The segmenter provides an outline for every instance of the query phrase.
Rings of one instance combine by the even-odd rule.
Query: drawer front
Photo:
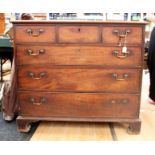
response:
[[[139,96],[137,95],[115,94],[107,94],[99,93],[101,94],[93,93],[56,93],[34,92],[19,92],[18,95],[18,99],[20,107],[20,115],[37,116],[44,117],[48,116],[63,117],[87,117],[85,118],[94,117],[100,117],[125,118],[136,118],[138,117],[139,105]]]
[[[99,27],[97,26],[60,26],[58,29],[58,39],[60,43],[97,43],[101,42],[101,35],[99,29]]]
[[[32,64],[43,64],[64,65],[95,65],[116,66],[127,66],[125,67],[131,66],[135,67],[140,66],[142,66],[141,62],[142,63],[141,59],[142,57],[141,52],[141,48],[135,47],[129,47],[127,53],[122,53],[122,48],[116,47],[106,47],[86,46],[17,46],[16,51],[17,49],[17,64],[19,65]]]
[[[94,91],[101,92],[118,92],[139,93],[140,89],[141,70],[135,69],[92,69],[66,68],[56,68],[44,67],[30,66],[28,67],[19,67],[18,72],[18,89],[21,90],[34,90],[55,91],[75,91],[96,92]]]
[[[29,42],[29,43],[32,42],[47,42],[54,43],[56,39],[55,32],[55,27],[53,26],[47,26],[41,25],[43,26],[16,26],[15,29],[15,41],[18,42],[26,42],[24,43]]]
[[[108,43],[117,45],[122,46],[125,40],[126,37],[126,41],[127,45],[130,44],[134,45],[135,44],[142,44],[143,40],[141,39],[143,38],[142,31],[142,27],[126,27],[128,26],[120,27],[112,27],[108,26],[110,27],[103,27],[102,32],[103,43]]]

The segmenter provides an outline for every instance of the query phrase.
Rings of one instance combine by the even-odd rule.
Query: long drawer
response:
[[[18,89],[21,90],[34,90],[55,91],[78,91],[95,92],[93,91],[100,92],[120,92],[125,93],[123,92],[139,93],[140,89],[141,80],[141,70],[137,69],[114,69],[92,68],[80,68],[80,69],[75,67],[61,68],[62,67],[55,68],[51,66],[45,66],[41,67],[35,66],[25,66],[21,67],[18,67]]]
[[[139,96],[137,95],[123,94],[108,94],[98,93],[100,94],[94,93],[55,93],[35,92],[18,92],[18,100],[20,108],[20,113],[23,117],[25,115],[29,116],[46,117],[50,116],[61,117],[87,117],[85,118],[94,117],[104,117],[117,118],[121,117],[126,118],[137,118],[138,116],[139,104]]]
[[[141,48],[137,47],[130,47],[127,49],[127,53],[122,53],[122,49],[121,47],[117,47],[87,46],[41,46],[35,45],[37,46],[28,45],[30,46],[17,46],[16,50],[17,52],[17,64],[19,65],[32,64],[43,64],[64,65],[98,65],[111,66],[138,67],[142,66],[141,61],[142,58],[141,53]]]

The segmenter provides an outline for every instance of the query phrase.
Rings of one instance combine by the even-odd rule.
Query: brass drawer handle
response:
[[[116,100],[118,99],[112,99],[110,102],[110,103],[115,104],[119,103],[124,104],[128,104],[129,103],[128,99],[122,99]]]
[[[118,51],[113,51],[112,54],[114,56],[121,59],[127,58],[126,57],[131,55],[131,52],[129,50],[125,53],[119,52],[121,53],[120,55]]]
[[[122,31],[117,29],[116,29],[112,31],[114,32],[113,33],[117,35],[122,38],[127,36],[129,32],[130,34],[131,32],[132,31],[128,29],[123,31],[122,29]]]
[[[123,77],[122,78],[118,78],[118,74],[114,73],[112,74],[112,78],[113,78],[118,81],[122,81],[126,80],[129,76],[127,73],[123,74]]]
[[[118,36],[119,40],[118,42],[118,46],[126,46],[127,42],[127,37],[128,33],[131,33],[131,30],[127,29],[129,30],[126,30],[122,31],[124,30],[119,30],[115,29],[114,31],[113,29],[113,33]]]
[[[128,104],[129,100],[128,102],[128,99],[125,99],[121,100],[121,103],[124,104]]]
[[[47,98],[43,96],[44,97],[39,97],[39,101],[40,100],[38,103],[34,97],[30,97],[29,100],[33,105],[41,105],[45,103],[47,103]]]
[[[39,77],[35,77],[35,73],[31,72],[28,72],[28,76],[36,80],[38,80],[44,77],[45,77],[46,73],[44,72],[39,73]]]
[[[30,35],[34,37],[38,37],[40,34],[44,32],[44,30],[42,29],[38,29],[34,30],[30,29],[27,29],[26,32]]]
[[[34,50],[28,49],[27,51],[28,55],[33,56],[37,56],[45,53],[45,49],[41,49],[36,52],[32,51]]]
[[[112,104],[116,104],[117,101],[113,99],[110,101]]]

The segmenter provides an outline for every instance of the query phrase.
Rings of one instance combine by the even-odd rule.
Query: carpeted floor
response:
[[[29,133],[21,133],[17,131],[16,126],[17,128],[16,123],[16,121],[14,120],[10,122],[5,121],[2,117],[1,106],[1,100],[0,102],[0,141],[29,141],[31,138],[37,127],[39,123],[35,123],[33,124],[31,129]],[[9,68],[10,70],[10,62],[8,61],[9,62],[4,65],[3,64],[3,69],[7,69]],[[9,72],[3,77],[3,80],[9,80],[10,75]],[[0,82],[0,94],[1,92],[2,82]]]
[[[0,141],[29,141],[31,138],[37,127],[39,123],[37,123],[33,124],[30,132],[28,133],[21,133],[17,131],[16,126],[16,122],[15,120],[10,122],[8,122],[4,120],[3,120],[2,116],[2,112],[0,112]]]
[[[28,133],[21,133],[17,131],[16,126],[16,121],[14,120],[10,122],[5,121],[2,117],[1,106],[1,100],[0,102],[0,141],[29,141],[31,138],[37,127],[39,123],[37,123],[33,124],[30,132]],[[1,82],[0,84],[0,91],[1,89]]]

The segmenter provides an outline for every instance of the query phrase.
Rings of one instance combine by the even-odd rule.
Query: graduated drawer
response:
[[[102,35],[103,43],[107,43],[114,44],[118,45],[123,46],[125,42],[125,38],[126,39],[126,43],[127,45],[130,44],[134,45],[135,44],[142,44],[143,42],[143,29],[142,27],[134,26],[133,27],[129,26],[121,26],[123,27],[117,26],[110,26],[106,27],[107,26],[103,27],[102,31]]]
[[[36,26],[32,25],[28,25],[26,26],[16,26],[15,29],[15,42],[20,42],[18,43],[23,42],[21,43],[26,42],[24,43],[29,42],[27,43],[34,42],[47,42],[54,43],[56,39],[55,31],[55,27],[53,26],[49,26],[41,25],[37,26],[36,24]]]
[[[71,118],[78,117],[86,118],[93,117],[105,117],[120,118],[136,118],[138,117],[139,105],[139,96],[137,95],[118,94],[90,93],[56,93],[34,92],[19,92],[18,95],[18,101],[20,108],[20,115],[23,115],[39,117],[46,117],[50,116],[61,117],[73,117]]]
[[[98,26],[82,26],[78,25],[80,26],[59,26],[58,29],[58,41],[61,43],[97,43],[101,42],[101,34],[100,30]]]
[[[140,89],[141,75],[141,70],[135,69],[113,69],[93,68],[80,68],[76,67],[60,68],[62,67],[54,68],[46,66],[42,67],[34,66],[30,66],[26,67],[23,66],[18,68],[18,89],[21,90],[34,90],[55,91],[65,91],[96,92],[94,91],[101,92],[116,92],[139,93]]]
[[[137,67],[142,66],[142,60],[141,62],[142,57],[141,53],[141,48],[137,47],[129,47],[127,51],[127,53],[122,53],[122,48],[120,47],[114,47],[84,46],[34,46],[30,45],[28,46],[18,46],[16,47],[17,53],[17,64],[19,65],[32,64],[43,64],[64,65],[94,65],[115,66],[124,66],[129,67],[127,66]]]

